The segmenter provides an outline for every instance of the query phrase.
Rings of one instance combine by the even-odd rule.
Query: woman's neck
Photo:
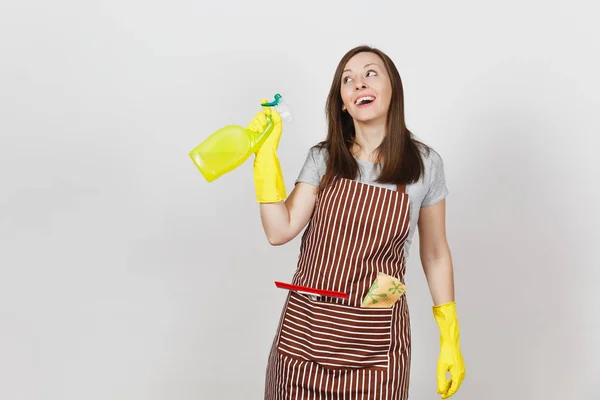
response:
[[[361,160],[371,162],[378,162],[375,158],[375,150],[379,147],[385,136],[385,124],[373,124],[371,125],[362,123],[355,121],[355,141],[357,145],[353,146],[352,153]]]

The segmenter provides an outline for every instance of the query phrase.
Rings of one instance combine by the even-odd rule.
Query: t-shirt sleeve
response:
[[[314,186],[318,186],[324,174],[325,167],[323,158],[322,153],[313,147],[314,148],[309,149],[305,162],[295,182],[295,184],[302,182],[310,184]]]
[[[441,157],[438,153],[432,150],[431,153],[431,159],[429,173],[429,187],[420,207],[426,207],[434,205],[448,196],[449,192],[446,183],[443,159]]]

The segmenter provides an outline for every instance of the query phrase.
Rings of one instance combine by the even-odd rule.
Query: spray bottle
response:
[[[255,153],[269,136],[273,128],[273,123],[271,116],[267,116],[267,124],[263,132],[254,132],[238,125],[229,125],[217,130],[189,153],[192,160],[207,181],[211,182],[223,175],[233,170],[245,162],[251,154]],[[274,101],[260,105],[264,107],[274,107],[286,123],[292,123],[293,117],[289,108],[279,93],[274,96]]]

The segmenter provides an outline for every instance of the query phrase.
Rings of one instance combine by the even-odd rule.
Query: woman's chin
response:
[[[360,113],[354,117],[354,121],[360,123],[365,124],[369,124],[381,121],[385,122],[386,118],[386,115],[382,115],[377,113]]]

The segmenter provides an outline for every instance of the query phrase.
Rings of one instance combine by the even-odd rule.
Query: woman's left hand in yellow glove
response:
[[[456,311],[456,307],[455,302],[448,303],[433,307],[433,311],[436,322],[440,330],[440,351],[436,373],[438,392],[442,399],[446,399],[456,393],[466,375],[466,369],[460,348],[460,331]],[[450,372],[451,378],[448,380],[445,373]]]

